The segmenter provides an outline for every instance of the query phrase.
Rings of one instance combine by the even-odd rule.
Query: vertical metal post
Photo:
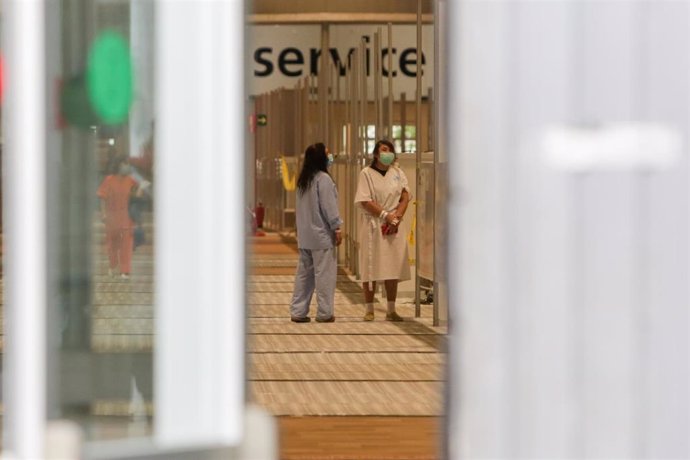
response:
[[[445,211],[439,211],[439,205],[437,201],[437,190],[439,186],[439,178],[444,176],[445,172],[440,171],[441,148],[443,144],[439,122],[443,107],[443,103],[438,94],[445,94],[440,82],[445,81],[440,77],[441,67],[439,60],[440,50],[444,48],[440,42],[443,38],[441,34],[444,30],[440,29],[442,20],[438,12],[439,2],[436,2],[434,30],[435,37],[434,44],[435,49],[434,76],[433,114],[433,123],[431,127],[433,135],[433,176],[434,180],[432,192],[433,208],[433,227],[434,231],[433,240],[433,327],[440,326],[440,314],[442,306],[447,302],[445,296],[445,283],[446,275],[444,271],[445,264],[438,258],[447,258],[447,255],[439,244],[439,234],[445,226]]]
[[[280,134],[276,129],[278,124],[277,120],[280,109],[280,102],[278,96],[278,89],[271,92],[271,112],[269,116],[269,121],[268,126],[271,137],[272,147],[272,155],[274,159],[274,162],[279,168],[280,164],[280,160],[278,152],[279,148],[278,138]],[[285,198],[285,193],[282,185],[282,181],[276,181],[276,214],[280,230],[284,229],[284,213],[283,213]],[[270,121],[272,119],[277,122],[271,123]]]
[[[353,53],[352,80],[352,86],[353,90],[352,92],[351,109],[352,111],[350,120],[351,122],[351,148],[352,158],[356,157],[359,148],[357,144],[359,141],[359,98],[358,94],[359,90],[359,75],[358,71],[359,67],[358,63],[359,59],[359,48]]]
[[[356,176],[360,165],[359,161],[361,157],[361,134],[360,119],[361,109],[360,105],[361,79],[360,72],[362,56],[361,45],[354,55],[354,68],[352,73],[353,91],[352,107],[353,111],[352,124],[352,153],[351,157],[352,169],[352,189],[356,189]],[[359,262],[359,253],[357,245],[359,241],[358,236],[353,242],[353,252],[356,265],[356,271],[358,276],[360,271]],[[355,225],[353,221],[353,230],[356,231]]]
[[[273,179],[274,171],[273,173],[272,157],[270,153],[270,136],[268,132],[265,132],[261,135],[263,151],[262,156],[264,164],[264,178],[267,182]],[[265,221],[270,225],[274,225],[273,214],[273,194],[270,186],[267,186],[265,192],[267,194],[266,201]],[[266,114],[270,113],[268,111],[270,103],[269,94],[264,94],[262,97],[262,113]]]
[[[328,141],[326,144],[333,152],[337,152],[337,137],[335,131],[335,83],[334,79],[337,72],[329,72],[329,86],[327,92],[328,108],[329,108],[327,129],[328,131]],[[337,70],[333,64],[333,70]]]
[[[347,126],[349,102],[349,81],[348,77],[349,73],[349,68],[346,72],[344,83],[344,91],[345,95],[342,101],[342,109],[343,111],[340,117],[343,122],[340,127]],[[348,142],[346,137],[342,142],[342,147],[340,151],[345,157],[345,177],[346,179],[344,183],[346,196],[349,197],[354,196],[350,193],[349,186],[349,158],[347,155],[347,148]],[[351,264],[350,242],[350,226],[348,222],[346,225],[345,242],[346,260],[348,268]],[[348,220],[352,220],[352,215],[349,202],[353,200],[348,199],[345,203],[346,217]],[[339,98],[340,100],[340,90],[338,90]],[[342,139],[342,133],[338,136]]]
[[[309,95],[310,104],[309,123],[309,135],[308,144],[318,141],[322,141],[321,136],[322,136],[319,121],[312,122],[315,118],[317,121],[319,117],[313,117],[314,112],[315,113],[320,115],[320,102],[318,86],[318,77],[312,74],[311,81],[311,85]]]
[[[334,132],[336,136],[336,151],[339,155],[341,153],[343,148],[342,133],[342,123],[339,121],[342,120],[342,111],[341,88],[341,77],[339,69],[336,63],[336,73],[335,71],[336,79],[336,94],[334,106],[334,119],[335,127]]]
[[[350,125],[349,134],[349,154],[351,160],[354,156],[355,136],[356,117],[357,113],[356,107],[357,73],[357,53],[356,49],[352,56],[352,62],[349,73],[350,81],[350,106],[349,121]]]
[[[266,131],[268,136],[269,150],[268,150],[271,161],[273,177],[277,179],[273,183],[272,189],[273,191],[273,220],[275,229],[279,229],[282,225],[282,221],[280,217],[281,206],[280,205],[280,199],[282,192],[279,178],[280,176],[280,171],[278,167],[278,159],[275,150],[276,146],[275,141],[275,135],[273,130],[274,126],[270,121],[274,118],[276,104],[275,103],[275,91],[271,91],[268,96],[268,106],[267,115],[269,122],[266,127]]]
[[[295,123],[297,123],[296,128],[301,122],[301,104],[302,100],[301,95],[301,81],[298,80],[294,88],[295,113],[294,116]],[[299,155],[301,142],[300,129],[295,129],[295,132],[293,146],[293,151],[295,155]]]
[[[277,170],[277,166],[275,152],[274,148],[275,148],[274,138],[271,124],[269,123],[266,128],[268,147],[268,153],[271,163],[272,177],[279,178],[279,174]],[[273,182],[272,191],[273,189],[272,198],[272,219],[274,228],[279,227],[280,223],[278,212],[280,207],[279,202],[280,191],[277,187],[278,180]],[[267,100],[268,104],[266,113],[269,120],[272,118],[274,105],[274,93],[272,90],[268,95]]]
[[[284,131],[281,127],[283,119],[284,107],[284,90],[281,88],[275,91],[274,95],[276,104],[273,116],[276,119],[277,123],[269,123],[269,126],[272,126],[276,142],[276,152],[278,155],[282,154],[283,150]]]
[[[261,200],[266,207],[266,200],[262,185],[263,177],[263,157],[262,152],[264,151],[262,143],[262,136],[259,135],[258,126],[256,118],[254,120],[255,131],[253,135],[254,137],[254,164],[253,166],[256,172],[254,184],[254,195],[257,201]],[[260,96],[253,99],[253,112],[255,118],[261,111],[261,105],[262,97]],[[259,192],[261,189],[261,195]]]
[[[297,137],[297,151],[301,153],[304,148],[304,138],[305,140],[304,132],[305,114],[307,110],[306,103],[304,99],[304,88],[306,82],[304,78],[301,78],[298,82],[299,87],[299,91],[297,95],[299,99],[299,117],[296,121],[299,123],[299,127],[297,129],[298,136]]]
[[[277,180],[277,176],[275,160],[273,150],[272,133],[271,135],[270,125],[268,125],[265,130],[266,134],[266,150],[267,158],[270,164],[270,178]],[[271,192],[271,204],[270,215],[273,229],[278,225],[276,218],[276,214],[277,202],[275,185],[271,185],[269,189]],[[268,92],[266,99],[266,114],[270,121],[272,105],[272,93]]]
[[[327,146],[329,143],[329,133],[328,88],[330,80],[330,72],[331,68],[329,64],[329,24],[322,24],[321,29],[321,53],[318,79],[319,95],[320,119],[319,121],[321,142],[324,142]]]
[[[417,25],[416,29],[417,37],[417,51],[416,55],[417,59],[416,72],[416,185],[416,201],[419,202],[419,194],[421,190],[421,162],[422,158],[421,139],[421,129],[422,125],[421,121],[422,61],[422,0],[417,0]],[[415,317],[421,316],[420,293],[420,279],[419,274],[420,258],[420,251],[419,236],[417,230],[420,217],[418,211],[418,206],[415,206],[415,226],[414,230],[415,240]]]
[[[345,76],[346,88],[346,93],[345,122],[347,127],[347,134],[345,147],[347,156],[347,181],[349,189],[348,196],[353,196],[351,176],[352,164],[352,147],[351,131],[352,123],[352,94],[353,90],[352,81],[353,65],[351,56],[348,56],[346,78]],[[354,238],[352,221],[354,220],[353,213],[350,212],[348,222],[348,237],[347,241],[348,249],[348,258],[350,269],[354,269],[354,249],[353,244]],[[349,209],[353,209],[351,205]],[[350,203],[352,200],[348,200]]]
[[[283,135],[283,131],[280,127],[282,119],[281,115],[283,106],[282,95],[282,90],[279,89],[274,92],[274,109],[272,117],[276,122],[274,123],[269,123],[274,139],[275,144],[274,151],[277,162],[280,166],[281,162],[282,146],[281,142]],[[280,223],[281,221],[280,227],[281,231],[284,231],[286,226],[284,209],[285,209],[287,201],[287,192],[283,186],[283,182],[279,181],[280,200],[279,207]]]
[[[434,128],[436,120],[435,117],[435,105],[434,88],[429,86],[427,98],[427,103],[428,111],[427,109],[428,118],[426,127],[427,137],[427,151],[432,151],[436,149],[435,143]]]
[[[300,151],[306,148],[306,146],[309,142],[308,130],[309,102],[309,85],[310,77],[306,75],[302,82],[303,85],[302,90],[302,118],[301,129],[302,141],[300,147]]]
[[[374,109],[376,112],[376,139],[383,137],[383,117],[381,99],[382,88],[381,83],[381,27],[374,34]]]
[[[405,92],[401,92],[400,108],[400,112],[401,134],[401,151],[403,152],[405,151],[406,133],[405,128],[407,124],[407,97]]]
[[[367,48],[365,39],[361,39],[361,49],[359,62],[360,64],[359,68],[361,81],[360,102],[360,150],[362,154],[362,158],[364,158],[367,152],[366,144],[367,130],[367,113],[368,103],[367,86],[368,82],[367,77],[367,72],[369,65],[367,57]]]
[[[387,53],[388,60],[388,118],[387,122],[388,126],[388,131],[387,136],[393,143],[393,124],[394,118],[393,111],[394,105],[393,82],[393,72],[392,68],[393,64],[392,56],[393,46],[393,38],[392,23],[388,22],[388,55]]]

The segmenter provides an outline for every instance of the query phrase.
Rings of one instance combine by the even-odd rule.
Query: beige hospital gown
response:
[[[382,235],[381,228],[383,221],[363,209],[362,204],[373,200],[388,211],[393,211],[398,205],[403,190],[410,192],[407,178],[403,171],[396,166],[391,166],[384,176],[367,165],[360,173],[355,199],[355,203],[359,205],[359,239],[360,243],[359,260],[360,281],[405,280],[410,279],[410,271],[408,257],[408,249],[405,231],[401,228],[399,232],[393,235]]]

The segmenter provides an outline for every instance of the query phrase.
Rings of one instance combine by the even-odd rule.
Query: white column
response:
[[[5,318],[5,338],[3,380],[4,419],[3,423],[4,449],[17,459],[35,459],[44,457],[46,405],[46,208],[45,133],[46,127],[44,15],[44,3],[38,0],[28,1],[7,0],[3,4],[3,45],[5,57],[5,69],[3,119],[3,188],[4,214],[3,225]]]
[[[448,134],[450,153],[450,256],[451,314],[449,441],[451,458],[687,458],[690,454],[690,291],[690,225],[687,144],[690,133],[690,16],[687,2],[587,2],[479,1],[467,0],[448,3],[451,22],[449,57]],[[651,126],[659,126],[667,133],[649,143]],[[544,144],[549,133],[556,136],[558,146]],[[631,135],[615,135],[635,121]],[[574,137],[554,125],[577,131],[577,146]],[[672,147],[678,138],[686,144]]]
[[[161,1],[157,6],[156,43],[157,87],[156,164],[156,342],[155,369],[156,439],[162,446],[175,446],[195,443],[214,442],[237,444],[241,440],[245,378],[244,349],[245,335],[244,158],[244,52],[243,43],[244,27],[243,2],[239,0],[188,1]]]

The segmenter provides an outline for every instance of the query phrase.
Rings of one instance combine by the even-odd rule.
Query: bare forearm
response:
[[[367,212],[376,217],[379,217],[384,209],[384,208],[374,201],[368,201],[370,202],[365,202],[363,203],[363,207]]]
[[[399,219],[397,215],[397,211],[390,212],[377,203],[373,201],[369,201],[362,204],[364,209],[370,214],[375,217],[377,217],[390,224],[395,225],[399,224]]]
[[[410,198],[409,193],[405,190],[404,190],[401,196],[400,202],[399,203],[396,209],[397,213],[401,218],[405,213],[409,204]]]

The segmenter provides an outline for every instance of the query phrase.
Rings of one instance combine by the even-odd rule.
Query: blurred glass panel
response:
[[[401,125],[393,125],[392,130],[392,134],[394,139],[401,139],[402,133],[402,129]]]
[[[416,136],[416,127],[413,125],[406,125],[405,128],[405,138],[409,139],[417,137]]]
[[[59,91],[59,122],[48,127],[48,148],[50,167],[49,264],[51,287],[49,342],[52,346],[49,376],[49,414],[51,418],[66,418],[76,421],[84,428],[87,440],[108,439],[148,436],[152,431],[154,297],[153,195],[152,191],[154,152],[153,58],[154,16],[153,2],[143,0],[121,1],[96,1],[74,0],[48,3],[48,87]]]
[[[4,332],[5,328],[4,289],[4,270],[0,261],[0,323],[3,327],[0,327],[0,377],[2,377],[4,370],[4,348],[5,341]],[[2,127],[3,123],[0,123],[0,256],[4,261],[4,244],[3,240],[4,235],[3,226],[3,187],[2,178],[4,177],[2,165],[3,163],[3,143],[2,139],[4,139]],[[4,402],[3,391],[0,391],[0,407]],[[4,419],[0,413],[0,431],[2,431]],[[0,22],[0,37],[2,34],[2,25]],[[0,85],[0,96],[4,89]],[[0,47],[0,55],[4,55],[2,52],[2,47]],[[0,60],[0,66],[5,64]],[[0,72],[4,69],[0,68]]]
[[[407,140],[405,141],[405,145],[404,152],[407,153],[416,152],[416,141],[412,140]]]

